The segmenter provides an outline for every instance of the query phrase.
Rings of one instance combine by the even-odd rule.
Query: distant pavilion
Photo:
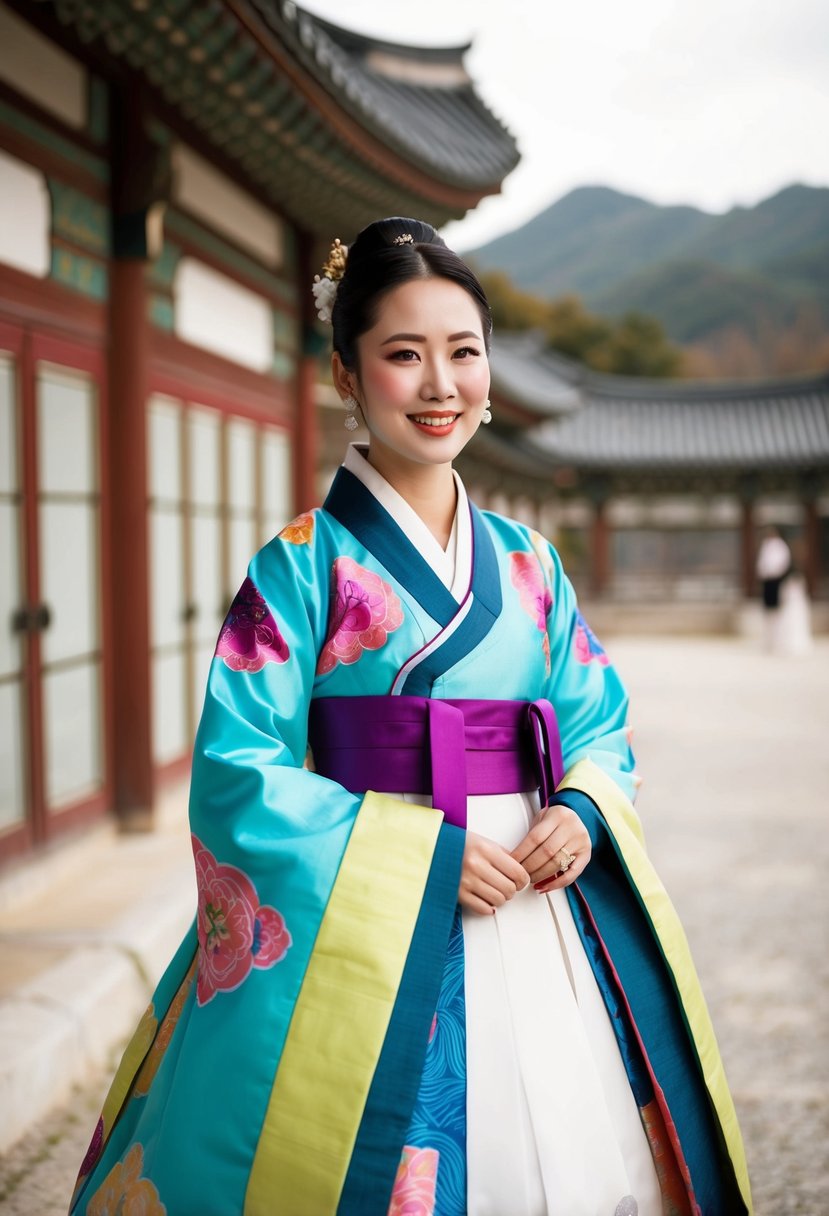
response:
[[[761,525],[772,521],[782,526],[813,596],[829,594],[829,374],[780,380],[717,382],[669,381],[601,375],[550,351],[538,335],[498,334],[492,356],[493,425],[480,432],[458,464],[476,498],[525,519],[557,539],[577,583],[590,597],[617,600],[739,600],[755,591],[754,566]]]

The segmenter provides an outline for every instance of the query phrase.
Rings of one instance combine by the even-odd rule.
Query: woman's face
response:
[[[489,390],[490,378],[480,314],[473,299],[462,287],[447,279],[437,277],[411,281],[391,291],[381,302],[377,324],[358,339],[359,372],[355,391],[370,433],[371,460],[380,470],[408,465],[432,465],[452,462],[478,428]]]

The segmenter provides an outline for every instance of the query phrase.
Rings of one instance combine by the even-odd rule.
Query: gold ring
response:
[[[561,848],[553,857],[553,861],[558,867],[558,874],[566,872],[576,859],[576,855],[570,853],[565,849]]]

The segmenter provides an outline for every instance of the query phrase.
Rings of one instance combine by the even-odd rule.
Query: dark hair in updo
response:
[[[402,217],[391,217],[374,222],[362,230],[349,248],[345,272],[339,283],[332,314],[333,344],[346,368],[357,369],[357,339],[376,323],[380,303],[384,294],[412,280],[439,277],[455,282],[471,296],[480,313],[484,343],[488,353],[492,327],[490,307],[478,279],[457,254],[450,250],[435,229],[429,223]],[[395,238],[410,234],[413,240],[395,245]]]

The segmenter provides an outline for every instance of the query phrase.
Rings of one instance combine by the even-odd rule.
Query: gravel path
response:
[[[826,1216],[829,1211],[829,954],[826,950],[829,786],[829,642],[822,642],[810,658],[786,661],[758,654],[747,643],[729,640],[662,639],[652,642],[624,638],[610,644],[612,656],[631,689],[635,747],[644,782],[639,801],[652,856],[682,916],[711,1009],[747,1145],[757,1216]],[[54,1114],[0,1161],[0,1211],[6,1216],[57,1216],[63,1212],[97,1115],[106,1080],[98,1078],[64,1110]]]

